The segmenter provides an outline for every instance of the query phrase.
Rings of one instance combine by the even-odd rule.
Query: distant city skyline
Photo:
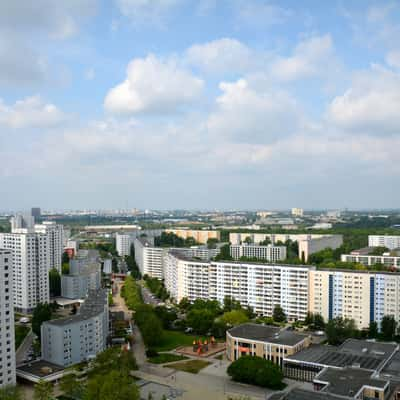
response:
[[[114,208],[171,209],[289,209],[293,207],[308,209],[387,209],[399,207],[400,189],[400,3],[396,1],[336,1],[198,0],[77,0],[65,2],[41,0],[40,7],[18,0],[0,2],[0,210],[27,210],[36,205],[44,209],[107,209]]]

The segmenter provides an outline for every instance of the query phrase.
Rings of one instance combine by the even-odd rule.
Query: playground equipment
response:
[[[193,352],[198,354],[199,355],[206,353],[209,351],[209,342],[206,338],[203,343],[201,339],[199,339],[193,341]],[[216,341],[214,337],[212,336],[210,340],[211,346],[214,347],[216,346]]]

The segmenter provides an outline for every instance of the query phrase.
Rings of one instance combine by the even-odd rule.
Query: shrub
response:
[[[283,378],[283,374],[279,367],[273,363],[260,357],[252,356],[242,356],[228,367],[227,374],[235,381],[243,383],[252,384],[273,389],[281,390],[286,385],[282,382]]]

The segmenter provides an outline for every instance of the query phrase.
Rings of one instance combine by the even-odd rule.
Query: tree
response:
[[[260,243],[261,246],[266,246],[270,244],[271,244],[271,239],[268,237],[264,237],[266,238],[262,241]]]
[[[238,310],[242,308],[240,302],[231,296],[225,296],[224,298],[223,311],[226,312],[234,310]]]
[[[52,383],[44,381],[45,380],[40,379],[36,385],[34,387],[34,397],[33,395],[34,400],[48,400],[52,399],[54,389]]]
[[[24,398],[23,394],[19,387],[11,385],[8,385],[1,388],[0,389],[0,399],[3,400],[23,400]]]
[[[371,321],[369,325],[368,332],[368,337],[371,338],[377,338],[379,333],[378,330],[378,325],[376,321]]]
[[[172,323],[177,319],[177,313],[173,310],[168,309],[164,306],[159,306],[155,307],[154,312],[158,318],[159,318],[162,323],[164,329],[169,329],[172,327]]]
[[[62,264],[69,264],[70,259],[69,256],[67,252],[63,252],[62,257]]]
[[[250,236],[248,236],[244,239],[244,243],[249,244],[249,245],[253,243],[253,242]]]
[[[233,260],[233,258],[230,253],[230,245],[228,244],[221,246],[219,254],[216,256],[215,256],[214,260],[218,261],[219,260]]]
[[[218,239],[214,238],[209,238],[207,241],[207,248],[210,249],[215,249],[217,247]]]
[[[179,301],[178,307],[182,312],[186,312],[189,308],[191,305],[191,303],[187,297],[183,297],[180,302]]]
[[[350,319],[344,319],[341,317],[336,317],[328,322],[325,327],[325,331],[327,338],[329,344],[334,345],[338,345],[342,343],[347,339],[356,336],[357,332],[354,320]]]
[[[69,273],[69,263],[63,263],[62,266],[62,274],[64,275],[68,275]]]
[[[285,322],[286,320],[286,314],[285,314],[283,309],[282,308],[278,303],[277,305],[275,305],[273,312],[273,318],[275,322]]]
[[[52,268],[49,272],[49,284],[50,296],[52,297],[56,297],[61,295],[61,278],[59,273],[57,269],[56,268]]]
[[[52,312],[51,305],[49,304],[43,303],[39,303],[36,307],[33,312],[32,321],[32,330],[40,339],[41,335],[41,326],[43,322],[50,320],[52,316]]]
[[[397,325],[397,323],[392,315],[386,315],[382,318],[381,325],[381,331],[383,339],[388,341],[393,340],[395,335],[396,335]]]
[[[228,326],[235,326],[248,322],[249,319],[244,311],[240,310],[233,310],[227,312],[222,315],[221,320]]]
[[[187,325],[193,329],[193,331],[199,334],[205,334],[209,332],[213,325],[215,317],[215,315],[212,311],[205,308],[200,309],[193,309],[188,312],[187,319]]]
[[[314,314],[314,318],[313,327],[315,330],[323,330],[325,327],[325,322],[323,316],[320,314]]]
[[[82,395],[83,391],[83,387],[81,383],[79,381],[74,373],[69,373],[71,374],[64,375],[60,381],[60,389],[63,391],[64,395],[65,395],[71,398],[80,398]]]
[[[131,377],[128,375],[127,371],[124,372],[120,370],[112,370],[105,373],[95,374],[88,380],[83,398],[85,400],[139,400],[139,392]]]
[[[255,356],[242,356],[228,367],[227,372],[230,377],[235,381],[248,384],[252,384],[277,390],[279,390],[285,387],[283,380],[283,374],[279,366],[263,358]]]

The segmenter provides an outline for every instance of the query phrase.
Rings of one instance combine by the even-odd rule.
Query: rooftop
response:
[[[379,370],[384,363],[391,357],[398,347],[398,344],[365,341],[365,340],[349,339],[338,347],[323,345],[313,345],[293,355],[286,357],[287,360],[294,360],[300,362],[306,362],[316,364],[323,366],[339,367],[343,368],[357,365],[360,368],[372,371]]]
[[[284,345],[293,346],[302,341],[309,336],[292,331],[283,329],[277,327],[250,323],[246,323],[230,329],[228,332],[231,336],[244,339],[260,341],[264,342],[280,344]]]
[[[101,289],[97,291],[91,290],[88,295],[85,301],[80,307],[77,314],[64,318],[47,321],[42,324],[46,324],[56,326],[65,326],[71,324],[80,322],[96,316],[104,311],[104,307],[108,302],[108,294],[107,289]]]
[[[337,396],[342,396],[353,397],[365,386],[369,386],[378,389],[384,389],[389,381],[385,380],[376,379],[371,377],[371,371],[358,368],[349,368],[351,367],[343,369],[327,368],[322,371],[315,377],[314,382],[322,382],[328,384],[323,389],[323,391]]]

